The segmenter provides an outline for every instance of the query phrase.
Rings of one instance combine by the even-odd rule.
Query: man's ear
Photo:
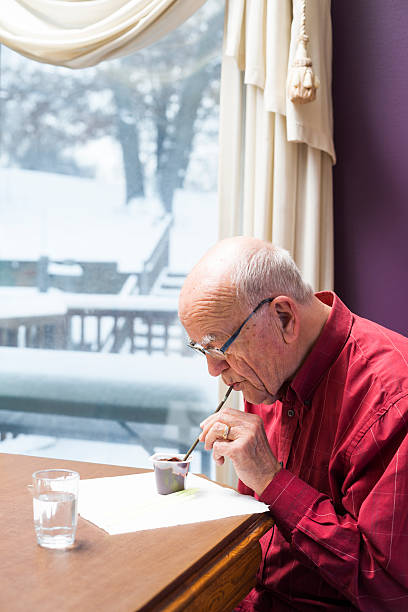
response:
[[[283,341],[287,344],[291,344],[298,338],[299,330],[299,315],[297,305],[291,298],[284,296],[280,296],[272,302],[271,307],[273,307],[278,318]]]

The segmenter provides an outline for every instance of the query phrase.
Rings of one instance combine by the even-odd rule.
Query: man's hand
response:
[[[264,491],[281,467],[271,450],[267,439],[262,420],[258,415],[249,414],[230,408],[224,408],[218,413],[211,415],[201,423],[202,431],[199,441],[204,441],[206,450],[213,450],[213,456],[216,463],[222,465],[225,457],[229,457],[232,461],[237,474],[241,481],[259,495]],[[227,440],[223,438],[223,434],[228,432]]]

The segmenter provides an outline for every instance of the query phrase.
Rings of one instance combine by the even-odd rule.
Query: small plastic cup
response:
[[[162,495],[165,495],[180,491],[185,489],[185,482],[189,469],[191,459],[191,455],[186,461],[183,461],[182,456],[176,454],[162,453],[156,453],[150,457],[153,463],[156,483],[157,492]],[[178,458],[178,461],[168,461],[173,458]]]

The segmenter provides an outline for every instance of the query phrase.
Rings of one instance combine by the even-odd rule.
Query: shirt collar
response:
[[[306,406],[310,406],[312,396],[320,381],[337,358],[345,344],[349,336],[351,330],[353,319],[353,315],[335,293],[327,291],[315,294],[318,299],[325,304],[331,306],[331,311],[322,331],[309,354],[290,384],[291,389],[295,392],[300,401]]]

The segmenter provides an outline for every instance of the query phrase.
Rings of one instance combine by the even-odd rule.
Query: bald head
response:
[[[180,305],[183,305],[187,298],[190,301],[207,295],[213,299],[220,299],[232,301],[236,298],[237,294],[233,273],[238,263],[247,263],[251,251],[259,241],[251,238],[239,237],[220,241],[210,249],[194,267],[188,276],[183,286],[180,297]]]
[[[254,306],[263,298],[282,294],[291,297],[301,303],[305,303],[311,299],[313,294],[312,289],[303,281],[295,264],[286,251],[265,241],[250,237],[240,237],[230,238],[220,241],[208,251],[196,265],[186,279],[180,295],[180,317],[182,321],[186,310],[191,308],[197,300],[205,300],[208,307],[215,306],[217,302],[222,302],[224,307],[232,307],[236,301],[244,311]]]

